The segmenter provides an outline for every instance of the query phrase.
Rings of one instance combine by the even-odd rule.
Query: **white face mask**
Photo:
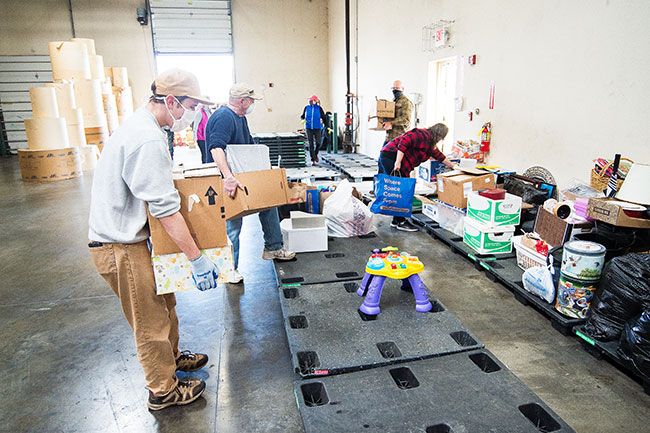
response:
[[[250,114],[254,111],[255,105],[254,101],[251,105],[249,105],[245,112],[245,115],[249,115]]]
[[[194,110],[191,110],[184,107],[176,97],[174,98],[179,104],[183,109],[183,113],[180,119],[176,119],[171,112],[165,103],[168,112],[173,119],[173,123],[170,129],[171,131],[176,132],[181,131],[188,127],[194,120],[195,114]]]

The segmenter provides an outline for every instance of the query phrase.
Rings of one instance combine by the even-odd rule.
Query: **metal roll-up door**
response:
[[[232,36],[231,1],[213,0],[150,0],[150,7],[154,50],[155,54],[232,54]]]
[[[52,76],[50,58],[46,55],[17,55],[15,56],[0,56],[0,132],[4,144],[6,138],[6,143],[12,151],[27,147],[27,142],[24,124],[24,120],[30,118],[32,112],[29,94],[29,89],[52,81]]]

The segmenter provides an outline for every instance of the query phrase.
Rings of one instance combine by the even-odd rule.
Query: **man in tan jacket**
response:
[[[402,82],[399,80],[395,80],[391,88],[394,96],[395,108],[395,118],[383,123],[383,128],[387,131],[385,143],[386,143],[403,134],[410,129],[411,120],[413,109],[413,103],[403,94],[404,88]]]

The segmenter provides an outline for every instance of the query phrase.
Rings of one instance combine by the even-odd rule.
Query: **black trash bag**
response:
[[[592,305],[590,315],[585,325],[585,332],[591,337],[601,341],[611,341],[619,338],[626,322],[637,316],[644,310],[650,309],[650,255],[644,254],[628,254],[613,259],[605,266],[595,301]]]
[[[542,205],[548,197],[548,192],[537,189],[531,184],[515,178],[507,177],[504,183],[504,189],[509,193],[521,197],[524,202],[536,205]]]
[[[650,379],[650,310],[645,310],[637,319],[630,321],[625,324],[624,331],[621,336],[620,343],[617,353],[630,368],[638,372],[647,379]]]

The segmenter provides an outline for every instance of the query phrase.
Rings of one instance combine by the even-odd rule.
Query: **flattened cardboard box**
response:
[[[244,190],[238,190],[234,198],[232,198],[226,195],[224,199],[225,212],[225,216],[227,220],[240,217],[258,212],[269,208],[281,206],[290,202],[290,196],[288,183],[285,169],[273,169],[269,170],[264,170],[238,173],[234,175],[244,186]]]
[[[195,177],[194,178],[176,179],[174,182],[181,199],[181,205],[180,212],[184,217],[193,238],[201,250],[227,246],[228,242],[226,231],[223,186],[223,182],[220,176]],[[181,252],[177,245],[169,236],[162,226],[159,220],[149,215],[149,225],[154,255],[163,255]]]
[[[478,170],[467,170],[463,169],[461,172],[457,170],[440,174],[437,178],[438,199],[455,207],[463,209],[467,207],[467,198],[472,191],[494,188],[496,184],[495,174],[491,173],[482,172]]]

